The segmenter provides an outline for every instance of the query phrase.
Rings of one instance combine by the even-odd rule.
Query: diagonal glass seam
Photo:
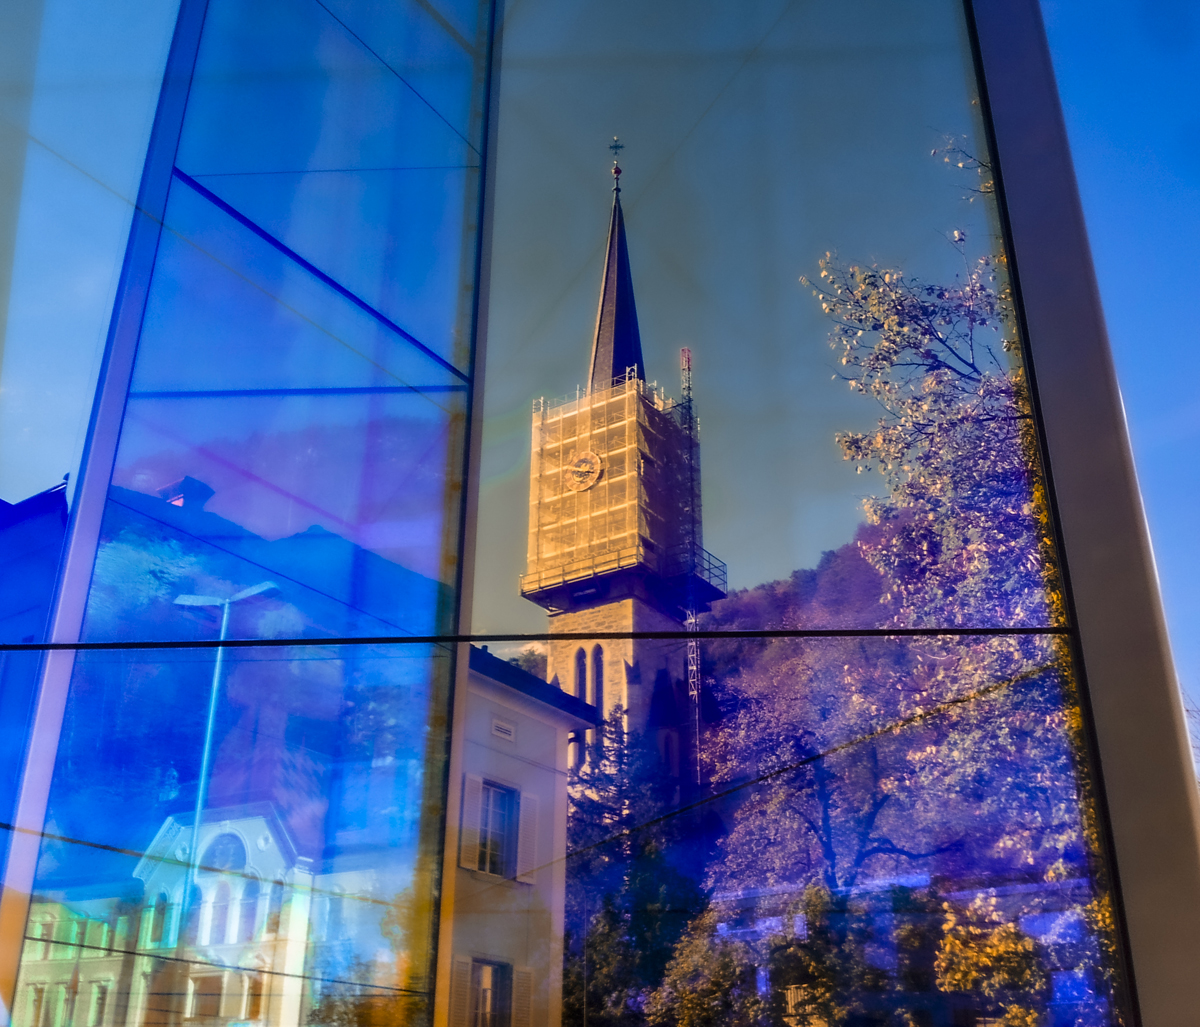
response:
[[[387,386],[286,388],[187,390],[134,391],[129,393],[129,399],[190,399],[260,397],[366,395],[400,393],[443,393],[466,392],[466,384],[456,385],[409,385]]]
[[[461,34],[455,26],[440,12],[430,0],[414,0],[414,2],[428,14],[473,60],[477,57],[475,46]]]
[[[444,115],[417,89],[409,82],[360,36],[340,18],[321,0],[312,0],[318,6],[367,52],[393,75],[423,103],[478,156],[482,156],[479,151],[454,125],[448,118]]]
[[[264,229],[176,166],[172,175],[230,217],[245,227],[320,281],[357,306],[381,324],[399,336],[464,382],[470,382],[469,376],[453,365],[385,315],[296,252],[279,239]]]
[[[1073,633],[1072,627],[1033,627],[821,629],[699,631],[591,632],[498,634],[445,634],[390,636],[352,636],[321,638],[283,638],[261,639],[125,641],[41,643],[0,643],[0,652],[15,651],[171,649],[239,648],[308,646],[420,644],[431,645],[552,641],[613,640],[664,640],[712,639],[895,638],[1046,636],[1067,636]]]

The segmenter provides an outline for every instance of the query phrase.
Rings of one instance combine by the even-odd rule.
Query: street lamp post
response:
[[[186,915],[199,862],[199,844],[201,817],[206,800],[215,720],[225,650],[223,645],[218,645],[211,681],[206,723],[187,871],[182,901],[180,928]],[[226,599],[201,595],[180,595],[173,601],[176,605],[196,607],[218,607],[222,610],[218,643],[226,641],[232,606],[242,600],[278,589],[274,582],[265,581],[241,591]]]

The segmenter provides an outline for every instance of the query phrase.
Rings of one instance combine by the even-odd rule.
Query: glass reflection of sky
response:
[[[456,4],[438,12],[419,4],[211,0],[196,64],[89,593],[83,636],[89,640],[331,639],[386,635],[426,635],[452,630],[473,302],[486,4]],[[98,902],[143,901],[134,871],[142,852],[168,823],[190,823],[198,792],[206,732],[213,736],[205,808],[235,819],[247,810],[267,810],[316,881],[345,894],[353,944],[334,953],[322,935],[320,964],[331,973],[375,973],[383,911],[407,888],[433,884],[417,870],[430,830],[425,799],[439,788],[445,701],[450,663],[445,647],[323,645],[226,650],[219,666],[214,649],[89,652],[76,662],[52,788],[35,889],[100,916]],[[180,595],[225,598],[267,582],[274,586],[230,606],[225,630],[219,604],[179,605]],[[317,901],[315,931],[338,919]]]
[[[495,237],[492,271],[475,630],[545,630],[543,612],[514,598],[525,551],[531,401],[571,393],[584,377],[594,322],[610,193],[605,146],[615,134],[624,142],[622,191],[648,377],[678,393],[678,348],[691,346],[702,435],[705,546],[726,561],[734,589],[784,577],[851,539],[862,516],[860,497],[882,487],[842,461],[833,433],[871,427],[878,412],[838,381],[822,312],[798,276],[815,277],[817,259],[830,250],[847,260],[893,264],[928,281],[952,281],[964,268],[947,235],[960,228],[978,254],[994,245],[986,209],[965,199],[978,180],[929,155],[951,135],[977,138],[961,7],[947,0],[900,6],[866,0],[836,5],[768,0],[747,4],[562,4],[527,0],[509,10],[504,28]]]

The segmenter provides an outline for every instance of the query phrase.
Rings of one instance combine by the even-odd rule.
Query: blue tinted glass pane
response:
[[[703,18],[628,5],[525,3],[506,19],[483,450],[480,531],[473,615],[477,632],[552,632],[601,594],[634,594],[643,578],[675,599],[669,617],[681,628],[690,562],[696,564],[698,614],[713,609],[707,628],[1063,625],[1062,596],[1010,282],[961,3],[931,0],[902,9],[872,2],[833,6],[768,2],[705,6]],[[608,309],[628,343],[597,389],[590,363]],[[844,601],[815,608],[807,599],[833,553],[837,573],[852,571]],[[619,132],[621,247],[610,245],[613,180],[604,147]],[[731,610],[718,594],[773,584],[780,600]],[[568,466],[588,451],[603,465],[592,483],[569,483]],[[624,375],[636,332],[643,382],[610,392],[610,380]],[[642,412],[615,419],[620,400],[635,388]],[[923,608],[911,595],[935,585],[944,602]],[[691,404],[685,403],[679,359],[690,352]],[[622,287],[596,317],[603,283],[619,280]],[[696,459],[688,460],[683,413],[695,424]],[[635,464],[626,449],[631,432],[646,460]]]
[[[849,1025],[1116,1025],[1129,1017],[1100,802],[1070,645],[1067,603],[1011,275],[962,3],[666,5],[529,2],[506,14],[480,491],[471,628],[534,681],[595,705],[607,724],[568,728],[563,952],[562,1023],[691,1027],[698,1024]],[[453,956],[524,965],[522,941],[487,936],[466,864],[460,862]],[[502,784],[511,763],[466,729],[460,837],[470,839],[473,777]],[[533,974],[534,1004],[559,997]]]
[[[315,1006],[344,993],[419,1006],[427,999],[428,920],[415,910],[413,897],[429,889],[430,864],[423,857],[440,788],[440,734],[428,729],[445,700],[450,662],[446,651],[417,645],[397,648],[363,646],[255,649],[157,652],[131,651],[79,655],[59,753],[30,920],[46,926],[24,951],[26,983],[45,978],[45,961],[86,961],[98,973],[132,959],[136,973],[111,975],[121,1005],[163,1001],[174,1016],[190,1017],[180,985],[197,979],[193,964],[261,975],[263,1000],[273,1022],[288,1022],[281,1009]],[[397,985],[399,966],[411,968]]]
[[[279,1023],[421,1020],[429,1011],[444,808],[452,650],[421,644],[389,648],[352,639],[436,635],[455,631],[477,278],[482,145],[492,17],[489,3],[442,13],[435,4],[221,2],[184,4],[171,67],[195,70],[185,95],[174,78],[165,91],[142,195],[166,197],[152,255],[135,233],[103,395],[123,402],[120,426],[96,430],[85,499],[103,516],[74,537],[74,557],[90,569],[81,633],[87,642],[207,642],[208,649],[86,650],[46,674],[45,690],[66,703],[59,739],[31,757],[39,780],[53,768],[40,851],[26,854],[33,898],[18,990],[19,1016],[43,1024],[225,1021]],[[235,639],[313,641],[315,646],[213,647]],[[60,971],[87,958],[95,975],[63,981]]]
[[[86,630],[90,639],[191,636],[196,616],[174,603],[178,594],[242,589],[270,578],[295,611],[269,625],[230,621],[232,635],[344,635],[428,634],[441,629],[452,612],[443,584],[453,579],[455,503],[465,384],[444,365],[312,275],[181,182],[176,183],[158,259],[96,566]],[[132,578],[145,579],[147,558],[160,563],[146,588],[130,588]]]
[[[478,52],[486,48],[486,21],[472,30],[470,54],[419,5],[292,4],[262,0],[250,5],[222,2],[210,6],[177,163],[182,170],[448,359],[465,366],[470,304],[458,283],[473,259],[477,201],[473,195],[479,163]]]

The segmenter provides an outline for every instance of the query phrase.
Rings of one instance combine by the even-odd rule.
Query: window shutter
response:
[[[536,795],[523,792],[520,796],[519,822],[517,846],[517,868],[516,879],[522,883],[533,884],[536,880],[535,876],[537,861],[538,799]]]
[[[532,1027],[533,974],[530,970],[517,968],[514,973],[512,1020],[512,1027]]]
[[[480,825],[482,813],[482,779],[479,775],[464,775],[462,811],[460,835],[460,866],[472,870],[479,870]]]
[[[469,960],[455,959],[451,970],[450,1005],[449,1027],[468,1027],[470,1021],[471,1003],[471,975],[472,965]]]

